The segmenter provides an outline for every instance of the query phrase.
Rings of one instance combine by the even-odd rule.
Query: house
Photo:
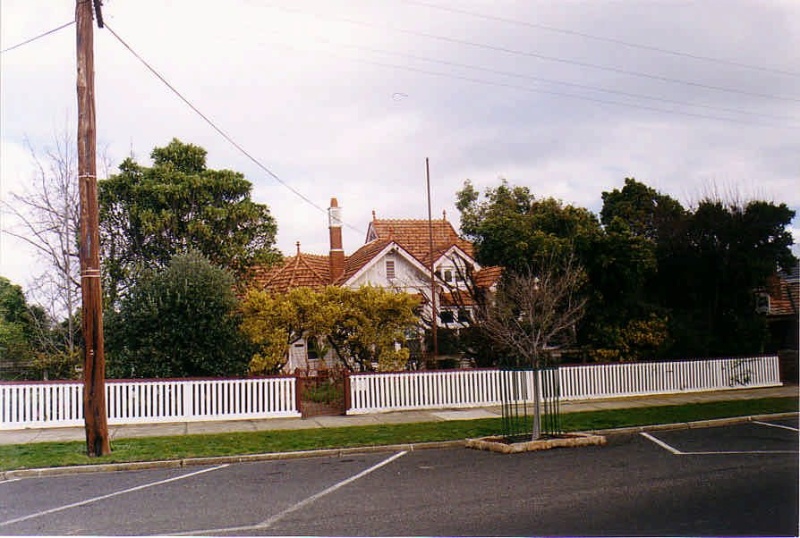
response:
[[[780,271],[773,277],[765,288],[757,294],[757,308],[759,312],[765,314],[770,336],[767,352],[778,353],[781,360],[782,380],[787,381],[798,382],[798,354],[800,326],[800,264],[796,264],[788,271]]]
[[[341,209],[336,198],[332,198],[328,209],[330,250],[327,255],[303,253],[298,242],[296,254],[285,259],[283,264],[257,273],[255,277],[256,284],[267,291],[281,293],[296,287],[307,287],[318,290],[330,285],[356,289],[368,285],[391,289],[401,293],[417,294],[422,297],[422,318],[431,320],[435,311],[437,327],[457,328],[466,324],[475,305],[470,290],[478,286],[482,289],[490,289],[501,275],[498,267],[483,268],[475,259],[473,245],[459,236],[444,214],[441,219],[378,219],[374,211],[366,233],[365,243],[349,256],[345,254],[342,242]],[[321,359],[308,349],[308,342],[297,341],[291,348],[288,369],[305,368],[316,369]]]

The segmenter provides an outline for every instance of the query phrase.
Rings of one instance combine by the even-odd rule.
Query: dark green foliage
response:
[[[40,305],[28,304],[21,287],[10,283],[8,279],[0,277],[0,379],[14,380],[73,379],[81,376],[77,367],[82,361],[79,349],[69,346],[67,320],[60,324],[54,322]]]
[[[122,301],[118,312],[109,313],[106,318],[106,344],[109,376],[125,378],[167,378],[245,375],[252,350],[239,330],[238,302],[233,290],[233,277],[229,272],[213,265],[198,252],[174,256],[165,269],[147,272]]]
[[[0,378],[16,378],[26,363],[33,359],[32,326],[25,297],[20,287],[11,283],[8,279],[0,276]]]
[[[553,256],[561,257],[588,252],[601,230],[597,218],[588,210],[564,204],[552,198],[536,199],[527,187],[511,187],[504,179],[499,187],[486,190],[484,202],[468,180],[457,194],[457,207],[461,213],[461,232],[475,244],[478,261],[484,265],[499,265],[519,271],[534,269],[541,260],[552,260]]]
[[[627,225],[633,235],[644,238],[656,243],[667,234],[673,227],[675,222],[679,221],[685,214],[685,210],[677,201],[670,197],[662,194],[632,178],[626,178],[624,188],[602,193],[603,207],[600,215],[603,226],[610,226],[615,219],[619,219]]]
[[[727,205],[718,200],[701,201],[695,211],[686,217],[679,230],[667,243],[658,265],[662,271],[653,288],[658,300],[672,311],[673,331],[681,335],[675,342],[674,353],[700,356],[761,353],[768,337],[765,317],[756,311],[754,290],[764,286],[779,267],[787,269],[796,261],[791,254],[792,236],[787,230],[795,213],[784,204],[777,205],[761,201]]]
[[[788,229],[795,214],[786,205],[763,201],[728,203],[711,199],[703,200],[693,212],[685,209],[675,200],[629,177],[622,188],[602,193],[601,227],[589,211],[560,204],[552,199],[536,200],[527,187],[511,187],[504,181],[497,187],[486,191],[484,200],[468,181],[457,195],[457,206],[462,213],[462,232],[474,241],[480,263],[501,265],[515,269],[555,253],[571,250],[588,275],[590,296],[585,318],[577,328],[579,344],[596,360],[632,360],[698,356],[739,355],[763,352],[768,336],[765,317],[756,312],[754,290],[765,286],[778,268],[788,269],[796,261],[791,253],[792,237]]]
[[[152,167],[145,167],[128,158],[119,166],[120,173],[99,183],[101,241],[104,273],[104,290],[111,304],[115,303],[145,270],[164,268],[173,255],[195,249],[215,264],[229,269],[241,277],[255,264],[270,263],[280,256],[273,247],[277,226],[267,206],[253,202],[250,197],[252,184],[235,171],[206,169],[206,151],[202,148],[173,139],[167,147],[154,149],[151,155],[154,163]]]

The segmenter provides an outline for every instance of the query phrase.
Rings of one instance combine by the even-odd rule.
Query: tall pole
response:
[[[438,355],[437,320],[438,314],[436,304],[436,296],[435,273],[434,265],[435,261],[433,247],[433,232],[431,206],[430,181],[429,159],[426,156],[426,172],[427,192],[428,214],[429,233],[430,265],[430,273],[432,325],[432,334],[433,356],[434,361]]]
[[[88,457],[107,455],[111,452],[108,434],[105,395],[105,371],[99,245],[99,225],[96,168],[96,132],[94,86],[93,32],[93,0],[76,0],[77,54],[78,144],[78,173],[80,204],[79,250],[81,274],[82,310],[82,334],[84,342],[84,377],[83,404]],[[99,9],[100,2],[95,0],[94,5],[98,13],[98,23],[103,24]]]

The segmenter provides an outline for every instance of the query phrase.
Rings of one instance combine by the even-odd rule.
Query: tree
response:
[[[329,287],[324,290],[324,300],[328,303],[340,306],[339,315],[331,320],[327,336],[328,341],[344,365],[349,370],[371,371],[377,369],[381,371],[396,371],[404,368],[410,356],[409,348],[402,346],[410,334],[416,334],[419,320],[414,311],[419,302],[417,297],[407,294],[370,286],[365,286],[356,290],[334,287]]]
[[[325,302],[322,294],[309,288],[294,288],[283,294],[271,294],[262,290],[249,290],[242,305],[242,331],[258,349],[251,359],[249,369],[251,374],[261,375],[277,373],[287,364],[289,347],[302,338],[326,334],[331,320],[338,314],[334,305]]]
[[[623,188],[602,193],[603,206],[600,214],[602,224],[609,227],[614,219],[620,219],[625,222],[633,235],[637,237],[642,237],[657,243],[669,233],[674,230],[675,224],[685,215],[685,211],[681,204],[669,196],[662,194],[633,178],[625,178]]]
[[[536,270],[528,269],[505,272],[493,300],[480,311],[480,324],[484,333],[495,345],[520,361],[517,365],[530,367],[536,372],[547,365],[547,349],[554,347],[564,346],[574,339],[575,329],[584,313],[586,299],[580,293],[586,277],[584,272],[572,256],[563,257],[552,256],[546,260],[540,260]],[[534,418],[532,435],[533,441],[541,437],[541,407],[539,384],[534,382]]]
[[[330,286],[319,292],[306,288],[296,288],[285,294],[273,294],[263,291],[249,291],[242,307],[243,317],[242,330],[259,349],[251,362],[250,373],[275,373],[287,363],[289,346],[302,338],[327,341],[346,370],[371,371],[377,369],[389,372],[403,368],[409,357],[409,349],[403,345],[410,333],[415,333],[419,321],[414,311],[419,299],[410,295],[368,286],[355,290]]]
[[[35,274],[31,291],[38,301],[46,305],[46,315],[33,317],[43,323],[37,330],[40,347],[54,364],[72,361],[79,352],[77,348],[80,326],[75,320],[81,302],[78,251],[79,199],[75,149],[76,145],[72,137],[65,130],[54,138],[54,146],[46,149],[42,158],[29,143],[28,148],[36,168],[33,187],[24,193],[11,193],[11,203],[3,203],[21,224],[20,229],[4,231],[31,245],[47,266],[47,271],[40,275]],[[62,319],[66,322],[56,331],[52,330],[52,320]],[[49,358],[40,356],[40,362],[46,363]]]
[[[785,205],[759,201],[725,203],[718,199],[704,199],[687,217],[680,234],[671,239],[667,250],[672,255],[659,260],[659,271],[671,277],[659,280],[659,299],[671,310],[676,353],[688,355],[737,355],[762,352],[768,337],[765,318],[756,312],[754,290],[766,285],[778,268],[789,269],[796,261],[790,250],[793,240],[788,228],[795,213]]]
[[[591,283],[587,298],[586,319],[576,327],[579,345],[605,348],[618,342],[617,334],[631,318],[640,315],[637,302],[648,273],[655,269],[655,261],[650,244],[632,234],[623,221],[617,219],[613,225],[603,229],[595,215],[583,208],[566,205],[552,198],[537,199],[527,187],[512,186],[503,180],[498,187],[486,189],[483,199],[468,180],[457,196],[457,206],[461,212],[461,230],[475,243],[477,260],[482,264],[502,266],[513,273],[536,272],[539,266],[548,267],[554,258],[574,258],[576,263],[581,265]]]
[[[106,335],[106,348],[109,356],[108,369],[111,377],[154,378],[225,376],[238,376],[246,373],[252,349],[239,329],[238,300],[233,290],[234,280],[230,272],[214,265],[196,251],[175,255],[164,269],[147,271],[121,301],[119,311],[107,314]]]
[[[591,246],[601,231],[597,218],[586,209],[565,204],[553,198],[536,199],[527,187],[511,186],[504,179],[499,187],[486,189],[483,200],[469,181],[465,182],[464,188],[457,193],[457,207],[461,213],[461,232],[475,244],[478,262],[484,265],[498,265],[514,270],[524,270],[553,255],[567,256],[573,253],[581,259]]]
[[[228,170],[214,170],[206,168],[206,150],[174,139],[166,146],[152,150],[153,167],[145,167],[128,158],[119,167],[119,173],[99,183],[101,241],[106,293],[111,305],[123,296],[145,270],[165,268],[174,255],[195,249],[216,265],[229,269],[239,278],[254,265],[271,263],[280,257],[274,245],[277,226],[267,206],[253,202],[250,197],[252,185],[241,173]]]
[[[33,360],[32,331],[31,322],[25,297],[20,286],[12,284],[8,279],[0,276],[0,363],[8,370],[19,373],[21,366]]]

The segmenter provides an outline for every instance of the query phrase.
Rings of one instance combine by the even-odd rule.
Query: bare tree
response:
[[[547,365],[547,349],[568,343],[574,337],[575,327],[584,314],[586,299],[580,292],[585,279],[584,271],[571,256],[561,261],[555,257],[551,257],[526,270],[515,272],[508,270],[504,273],[493,300],[487,301],[480,311],[479,323],[485,335],[498,347],[520,360],[519,366],[529,366],[536,372]],[[541,400],[539,384],[536,380],[533,384],[534,416],[532,439],[541,438]]]
[[[48,316],[39,316],[42,327],[38,327],[39,347],[47,355],[57,355],[61,350],[69,357],[77,356],[78,325],[75,319],[81,300],[79,267],[77,247],[79,215],[79,199],[75,147],[75,142],[66,129],[54,137],[54,144],[41,156],[27,140],[26,144],[35,165],[35,173],[32,186],[23,193],[10,193],[10,200],[2,203],[20,224],[16,228],[3,230],[33,247],[46,268],[43,273],[34,276],[30,290],[34,298],[44,306]],[[59,319],[65,319],[63,331],[52,331],[48,325]],[[54,334],[62,341],[54,341]]]

